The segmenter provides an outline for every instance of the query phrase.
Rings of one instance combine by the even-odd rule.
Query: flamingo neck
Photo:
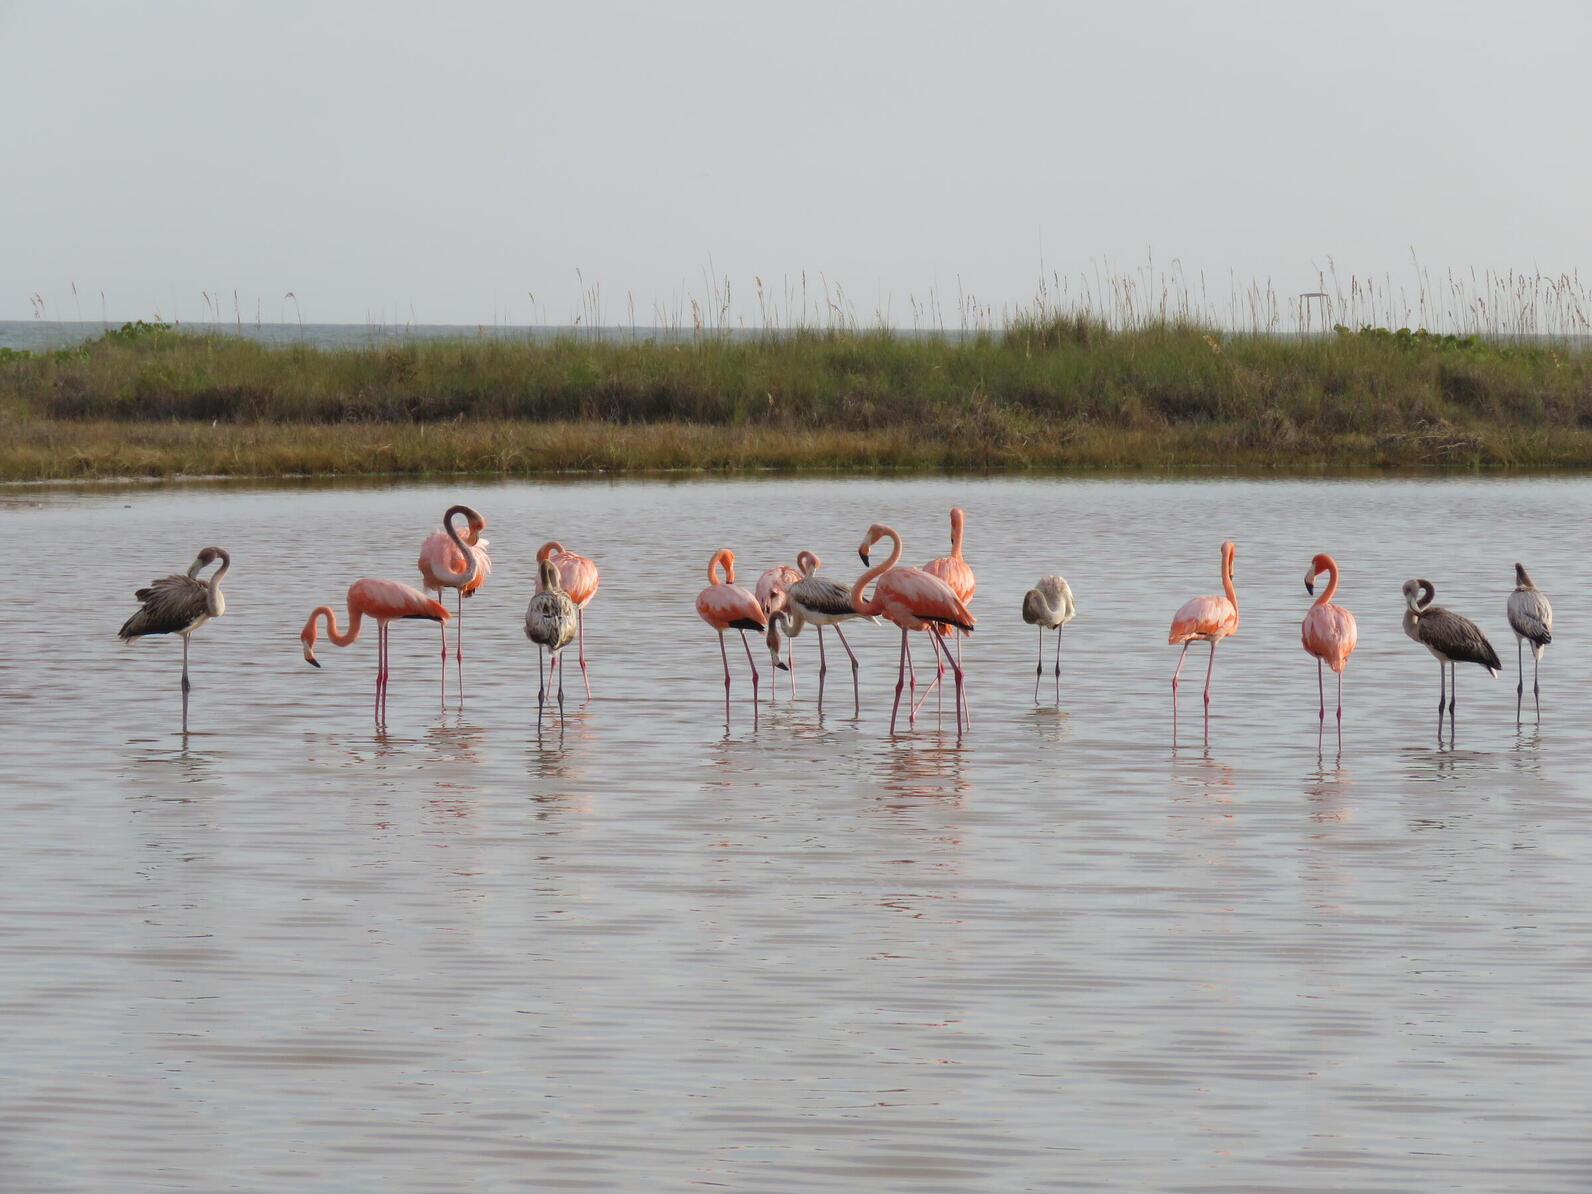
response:
[[[1328,604],[1335,593],[1338,586],[1338,569],[1336,563],[1328,557],[1327,568],[1329,576],[1328,584],[1324,590],[1317,598],[1313,604],[1317,606]]]
[[[708,578],[710,585],[716,585],[721,583],[730,584],[735,584],[734,559],[733,553],[726,549],[719,549],[711,559],[708,566]],[[718,570],[722,561],[725,573],[725,579],[721,582],[718,576]]]
[[[798,570],[804,578],[812,576],[817,571],[820,562],[818,557],[811,551],[805,550],[798,554],[796,562]]]
[[[1222,581],[1225,596],[1232,605],[1235,611],[1238,609],[1237,595],[1232,580],[1232,554],[1224,554],[1222,561]]]
[[[335,611],[329,606],[322,605],[312,612],[302,634],[307,646],[312,646],[316,640],[316,621],[324,615],[327,626],[327,639],[339,648],[349,646],[359,637],[364,612],[351,604],[349,608],[349,620],[346,632],[339,632]]]
[[[545,543],[538,551],[535,558],[539,562],[543,560],[548,559],[555,554],[563,554],[565,550],[562,544],[556,540]]]
[[[468,516],[471,512],[468,507],[456,506],[449,509],[444,518],[444,530],[466,562],[466,567],[463,573],[453,573],[453,583],[462,590],[475,583],[480,573],[480,564],[478,556],[453,525],[454,516],[461,514]]]
[[[230,567],[230,554],[218,549],[217,553],[221,563],[220,567],[214,572],[207,583],[207,608],[211,617],[219,616],[224,608],[224,600],[219,592],[221,583]]]
[[[880,611],[876,592],[871,602],[863,596],[865,587],[875,579],[895,566],[902,554],[903,548],[900,536],[892,528],[884,527],[880,538],[888,537],[894,543],[891,553],[885,561],[868,569],[856,580],[851,591],[851,604],[855,611],[871,616]]]
[[[959,560],[963,558],[963,546],[965,515],[961,509],[957,508],[951,511],[951,558]]]

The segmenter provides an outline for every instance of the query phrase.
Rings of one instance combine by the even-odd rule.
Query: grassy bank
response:
[[[1592,354],[1559,346],[1369,332],[1305,339],[1228,335],[1171,325],[1116,332],[1079,320],[1059,319],[958,342],[861,332],[805,333],[732,341],[707,336],[685,343],[451,341],[341,350],[280,347],[137,325],[77,348],[42,354],[0,353],[0,480],[145,475],[247,475],[754,468],[1013,469],[1238,466],[1283,468],[1451,466],[1493,468],[1592,467]]]

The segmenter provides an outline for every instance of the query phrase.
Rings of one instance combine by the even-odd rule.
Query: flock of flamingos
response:
[[[779,651],[809,623],[818,629],[821,702],[825,672],[823,629],[832,627],[851,661],[855,712],[860,712],[859,665],[840,625],[850,619],[886,620],[902,630],[890,731],[895,730],[903,689],[910,679],[909,725],[948,668],[954,678],[957,733],[970,723],[959,637],[973,633],[974,572],[963,557],[964,510],[951,509],[951,552],[918,568],[898,566],[904,549],[898,532],[883,524],[870,525],[857,551],[866,570],[849,586],[817,574],[822,561],[810,550],[761,574],[752,591],[736,583],[733,551],[720,548],[707,563],[708,585],[696,596],[695,611],[718,635],[724,670],[726,721],[730,718],[731,669],[724,635],[737,630],[751,671],[755,724],[760,677],[746,632],[763,633],[775,667],[789,670]],[[491,572],[485,518],[467,505],[453,505],[422,545],[418,565],[425,591],[394,580],[361,578],[347,589],[348,625],[340,631],[332,606],[313,609],[300,634],[305,661],[319,668],[314,651],[322,618],[331,644],[344,648],[356,641],[367,616],[378,626],[374,714],[385,725],[390,623],[403,618],[438,622],[442,644],[442,687],[446,699],[449,611],[439,600],[447,588],[458,594],[454,654],[462,675],[462,604]],[[524,633],[539,649],[538,719],[555,680],[560,719],[563,715],[562,651],[575,641],[588,698],[591,694],[584,644],[584,612],[599,588],[599,571],[593,561],[551,540],[537,551],[538,583],[525,614]],[[188,652],[191,633],[226,610],[220,587],[231,558],[221,547],[205,547],[184,574],[159,579],[134,594],[142,606],[118,632],[124,641],[147,635],[177,634],[183,638],[182,727],[188,731]],[[1454,714],[1455,665],[1473,662],[1498,675],[1500,657],[1474,622],[1432,602],[1436,592],[1430,580],[1405,581],[1404,631],[1440,662],[1439,716]],[[1332,600],[1338,585],[1338,567],[1330,554],[1314,555],[1304,579],[1308,593],[1323,572],[1329,580],[1301,622],[1302,645],[1318,661],[1319,719],[1327,718],[1323,666],[1337,674],[1337,717],[1341,733],[1343,672],[1358,639],[1355,618]],[[1183,647],[1171,680],[1175,728],[1180,675],[1191,643],[1211,644],[1203,700],[1208,709],[1217,643],[1239,628],[1238,600],[1232,578],[1235,544],[1221,544],[1222,595],[1193,597],[1174,614],[1167,642]],[[1517,562],[1516,585],[1507,602],[1507,617],[1517,639],[1517,719],[1524,690],[1523,647],[1529,642],[1534,660],[1533,693],[1541,716],[1537,666],[1551,638],[1552,606]],[[1022,599],[1022,618],[1040,631],[1035,698],[1043,672],[1046,631],[1057,631],[1054,672],[1059,703],[1060,631],[1076,614],[1073,592],[1064,578],[1047,574]],[[935,676],[919,698],[909,635],[925,631],[937,664]],[[882,539],[891,542],[888,557],[873,564],[871,552]],[[211,564],[219,564],[204,582],[198,577]]]

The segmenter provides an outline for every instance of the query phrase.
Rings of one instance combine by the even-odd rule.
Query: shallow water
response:
[[[3,822],[8,893],[0,918],[0,1151],[9,1189],[36,1191],[839,1190],[902,1191],[1584,1191],[1589,1183],[1591,735],[1579,612],[1589,563],[1563,536],[1592,515],[1592,481],[833,481],[829,480],[312,489],[152,488],[0,493],[0,532],[49,582],[14,579],[1,699],[10,731]],[[717,642],[691,609],[712,549],[734,547],[744,580],[810,546],[846,579],[868,522],[894,522],[914,563],[944,553],[949,505],[965,506],[979,628],[966,647],[974,727],[959,742],[949,711],[887,736],[897,634],[859,625],[864,714],[852,721],[846,669],[833,670],[819,720],[811,630],[796,642],[798,700],[784,679],[753,730],[742,656],[726,735]],[[296,636],[308,611],[363,574],[413,581],[418,542],[455,499],[485,511],[497,569],[464,617],[466,704],[439,715],[435,627],[397,623],[388,732],[372,726],[373,638],[304,666]],[[519,629],[537,544],[552,535],[598,560],[604,581],[587,619],[595,699],[586,703],[571,657],[568,728],[536,727],[535,658]],[[177,736],[180,642],[117,643],[133,590],[214,542],[233,551],[226,617],[194,636],[193,735]],[[1483,626],[1507,662],[1503,679],[1462,668],[1455,744],[1437,739],[1435,662],[1401,634],[1399,583],[1414,574]],[[1361,639],[1347,676],[1343,743],[1318,734],[1315,667],[1298,646],[1305,566],[1317,549],[1336,553]],[[1198,712],[1205,648],[1191,650],[1178,747],[1171,742],[1166,622],[1185,597],[1219,591],[1217,547],[1234,537],[1243,626],[1218,652],[1208,746]],[[1515,728],[1514,647],[1503,613],[1517,558],[1556,602],[1561,634],[1545,657],[1543,724]],[[1033,701],[1035,632],[1017,619],[1021,593],[1048,570],[1068,576],[1081,611],[1063,637],[1062,706]]]

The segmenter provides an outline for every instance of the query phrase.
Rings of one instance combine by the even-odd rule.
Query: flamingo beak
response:
[[[311,648],[306,646],[303,653],[305,661],[315,667],[320,668],[321,666],[315,657]]]
[[[858,554],[861,561],[865,567],[869,567],[870,563],[869,554],[866,549],[859,549]]]
[[[1313,595],[1314,591],[1313,582],[1313,578],[1308,578],[1304,583],[1308,594]]]

